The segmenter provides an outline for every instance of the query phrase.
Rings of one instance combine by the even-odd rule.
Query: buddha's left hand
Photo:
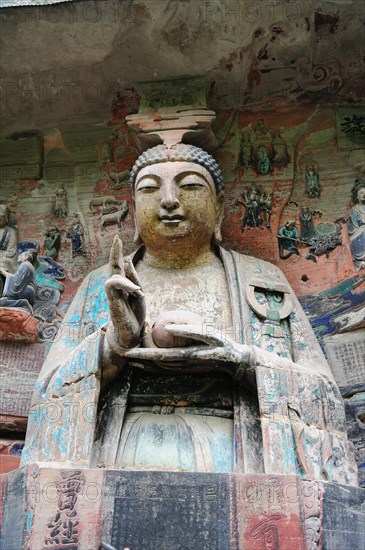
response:
[[[199,371],[222,370],[228,372],[236,379],[240,379],[246,370],[256,364],[255,354],[252,346],[241,344],[233,341],[223,335],[216,336],[207,333],[205,327],[201,325],[184,325],[169,324],[165,326],[165,330],[175,336],[197,340],[197,345],[193,346],[177,348],[138,348],[127,351],[125,355],[128,359],[137,359],[155,362],[159,367],[181,371],[188,370]]]

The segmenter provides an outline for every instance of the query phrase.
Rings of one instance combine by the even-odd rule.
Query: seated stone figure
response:
[[[31,249],[19,255],[18,260],[19,265],[15,274],[8,273],[7,271],[0,267],[0,274],[4,276],[5,280],[4,287],[0,296],[0,307],[20,308],[32,314],[33,312],[33,305],[35,300],[36,280],[35,264],[37,263],[37,250]]]
[[[180,144],[169,148],[162,144],[143,153],[132,168],[131,181],[135,207],[136,239],[141,245],[132,256],[123,258],[120,241],[114,241],[109,264],[89,274],[77,293],[62,325],[59,339],[52,348],[35,387],[22,463],[57,463],[65,467],[96,467],[213,472],[295,474],[307,479],[323,479],[356,485],[356,467],[346,433],[343,403],[329,367],[295,295],[280,270],[267,262],[226,250],[219,246],[223,206],[223,183],[221,171],[213,158],[198,147]]]

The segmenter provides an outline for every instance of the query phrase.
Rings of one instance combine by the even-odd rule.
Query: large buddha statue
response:
[[[181,471],[296,474],[303,478],[332,480],[356,485],[356,467],[346,433],[343,403],[329,367],[295,295],[280,270],[267,262],[226,250],[219,246],[223,206],[223,181],[219,166],[209,154],[195,146],[179,144],[169,148],[159,145],[143,153],[132,168],[131,183],[135,207],[136,241],[141,245],[133,255],[124,258],[120,241],[115,239],[108,264],[88,275],[76,295],[40,374],[34,393],[22,463],[57,463],[65,467],[101,467],[127,469],[159,469]]]

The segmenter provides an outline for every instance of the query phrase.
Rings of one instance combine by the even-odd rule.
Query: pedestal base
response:
[[[85,469],[40,468],[36,465],[24,467],[3,476],[1,550],[8,550],[67,550],[99,550],[102,541],[119,550],[247,550],[313,550],[317,549],[336,550],[347,548],[362,550],[365,546],[365,490],[331,483],[302,481],[294,476],[250,475]]]

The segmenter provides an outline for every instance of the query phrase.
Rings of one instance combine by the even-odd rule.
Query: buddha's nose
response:
[[[174,187],[170,186],[169,187],[162,189],[161,206],[163,208],[167,210],[172,210],[177,208],[180,206],[180,202],[177,195],[177,191]]]

